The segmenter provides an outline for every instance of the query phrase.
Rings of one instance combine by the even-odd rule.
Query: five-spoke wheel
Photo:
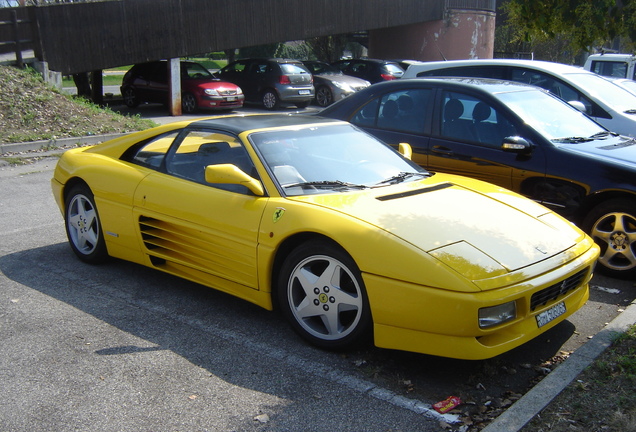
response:
[[[334,349],[345,347],[360,341],[369,334],[371,327],[371,315],[368,301],[360,272],[352,258],[337,246],[327,241],[320,240],[300,245],[289,255],[281,270],[278,285],[278,293],[281,309],[295,330],[304,338],[315,345],[323,348]]]
[[[602,203],[591,211],[587,216],[583,224],[584,228],[601,248],[601,254],[598,263],[599,270],[611,276],[623,278],[636,276],[636,203],[632,201],[623,199],[616,199]]]
[[[107,253],[99,218],[91,190],[85,184],[79,184],[71,188],[67,196],[65,206],[66,210],[65,214],[66,228],[67,235],[72,249],[77,256],[83,261],[91,263],[97,263],[107,259]]]

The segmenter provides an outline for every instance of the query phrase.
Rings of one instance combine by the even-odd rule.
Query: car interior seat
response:
[[[444,116],[442,133],[445,137],[454,138],[463,141],[469,141],[474,140],[474,131],[471,130],[471,125],[468,120],[460,118],[464,112],[464,104],[458,99],[453,98],[447,101],[444,108]]]

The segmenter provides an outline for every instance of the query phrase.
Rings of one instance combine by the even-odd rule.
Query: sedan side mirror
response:
[[[219,164],[217,165],[210,165],[205,167],[205,181],[209,183],[236,184],[242,185],[246,187],[257,196],[264,196],[264,190],[262,184],[257,180],[250,176],[233,164]]]
[[[504,138],[504,139],[501,147],[503,151],[522,154],[527,154],[531,152],[531,146],[529,142],[525,139],[521,137],[517,136],[512,136]]]
[[[569,101],[568,104],[580,111],[584,113],[587,113],[587,110],[584,104],[581,102],[577,100],[571,100],[573,101]]]

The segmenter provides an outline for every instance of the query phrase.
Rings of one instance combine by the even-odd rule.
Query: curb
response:
[[[610,345],[614,337],[619,333],[626,331],[632,324],[636,323],[636,301],[634,301],[620,314],[590,340],[578,349],[566,360],[484,429],[481,432],[510,432],[519,431],[538,414]]]
[[[0,154],[9,153],[16,153],[29,151],[50,150],[60,149],[66,147],[72,147],[96,144],[115,138],[130,134],[128,133],[119,133],[115,134],[99,135],[43,140],[30,142],[0,144]]]

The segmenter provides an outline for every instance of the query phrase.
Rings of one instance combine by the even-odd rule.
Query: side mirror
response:
[[[209,183],[236,184],[242,185],[246,187],[257,196],[264,196],[264,190],[262,184],[258,181],[244,172],[235,165],[231,164],[220,164],[218,165],[210,165],[205,168],[205,181]]]
[[[412,159],[412,147],[407,143],[399,143],[398,148],[399,152],[406,158],[410,160]]]
[[[585,106],[582,102],[575,100],[571,100],[573,101],[569,101],[568,104],[580,111],[584,113],[587,113],[587,110]]]
[[[531,151],[531,146],[529,142],[525,139],[521,137],[517,136],[512,136],[504,138],[504,139],[501,147],[503,151],[522,154],[529,154]]]

